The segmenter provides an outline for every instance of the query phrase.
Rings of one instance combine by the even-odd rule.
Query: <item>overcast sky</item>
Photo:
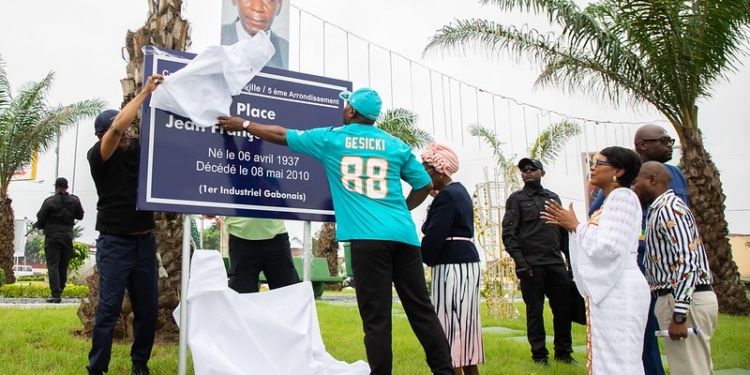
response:
[[[311,14],[413,61],[479,88],[546,109],[589,119],[622,122],[645,122],[663,117],[647,109],[614,109],[589,97],[566,95],[552,88],[533,89],[533,83],[539,69],[522,60],[514,62],[505,56],[489,60],[482,53],[459,56],[429,55],[423,59],[422,50],[434,31],[455,18],[487,18],[519,26],[530,20],[522,14],[507,15],[469,1],[421,0],[399,1],[295,0],[289,13],[291,50],[297,49],[297,61],[292,61],[291,69],[336,78],[351,78],[356,88],[368,84],[379,89],[392,79],[374,66],[368,82],[348,70],[365,63],[355,57],[345,66],[335,58],[346,46],[342,44],[342,32],[316,19]],[[17,89],[24,82],[41,79],[48,71],[56,71],[56,80],[50,95],[50,103],[67,103],[97,96],[109,101],[109,108],[119,108],[122,99],[119,81],[125,74],[125,63],[120,56],[126,31],[142,25],[147,12],[147,1],[119,0],[100,1],[90,0],[52,1],[3,0],[0,10],[0,49],[11,84]],[[750,58],[745,57],[738,73],[731,74],[713,90],[713,96],[700,104],[699,116],[707,148],[720,170],[727,200],[727,215],[732,233],[750,233],[750,198],[743,192],[750,177],[750,152],[748,148],[750,108],[746,100],[750,82]],[[414,106],[423,121],[419,125],[428,130],[436,129],[436,138],[457,148],[463,167],[455,177],[470,189],[483,180],[483,168],[492,165],[489,151],[460,130],[478,120],[489,126],[484,113],[448,121],[435,113],[435,108],[424,111],[419,107],[425,88],[414,84],[407,89],[395,88],[393,94],[384,91],[385,103],[397,106]],[[579,160],[581,151],[593,151],[612,144],[630,146],[633,126],[587,124],[587,137],[572,143],[552,167],[543,183],[577,206],[580,215],[583,211],[583,185]],[[75,194],[81,196],[86,212],[83,241],[92,243],[97,234],[94,230],[96,195],[85,157],[86,152],[95,142],[92,120],[80,123],[78,136],[73,128],[63,135],[58,174],[69,178]],[[17,218],[34,218],[42,200],[52,193],[56,161],[54,152],[49,152],[40,158],[38,182],[12,182],[10,192]],[[207,46],[219,44],[219,29],[222,21],[221,1],[186,1],[185,16],[192,24],[192,52],[199,52]],[[526,107],[527,122],[511,116],[510,128],[497,131],[514,154],[523,155],[527,142],[554,117]],[[306,51],[322,47],[323,63],[305,62]],[[300,224],[288,223],[292,236],[301,236]],[[418,224],[424,219],[423,207],[413,215]],[[525,109],[500,101],[516,114]],[[467,105],[466,112],[474,111],[475,106]]]

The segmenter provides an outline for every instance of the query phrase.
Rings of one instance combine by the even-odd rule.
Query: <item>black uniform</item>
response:
[[[45,237],[44,249],[52,298],[60,298],[66,283],[68,267],[73,254],[73,229],[75,221],[83,218],[84,212],[79,198],[65,191],[61,191],[44,201],[37,215],[37,227],[43,230]]]
[[[546,223],[540,216],[545,207],[545,201],[550,200],[560,201],[559,195],[540,186],[525,186],[522,190],[512,193],[506,203],[506,211],[502,223],[502,236],[505,249],[514,260],[521,279],[521,292],[526,305],[527,327],[527,336],[531,346],[532,358],[537,361],[547,361],[548,351],[545,346],[545,333],[543,315],[545,294],[549,299],[553,315],[555,357],[559,359],[568,359],[572,351],[571,340],[571,289],[570,278],[563,255],[568,256],[568,234],[566,230]],[[531,272],[522,272],[523,268]]]

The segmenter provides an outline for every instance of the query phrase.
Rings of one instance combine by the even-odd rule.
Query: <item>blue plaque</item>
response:
[[[149,107],[148,99],[141,108],[141,165],[139,175],[138,209],[143,210],[201,214],[254,217],[317,221],[334,221],[334,212],[328,183],[322,165],[312,157],[291,152],[287,147],[265,142],[245,132],[226,132],[217,125],[203,128],[195,125],[189,119]],[[243,88],[242,94],[235,97],[227,115],[240,117],[264,124],[277,124],[293,129],[306,129],[325,126],[340,126],[345,103],[337,96],[342,90],[352,90],[351,82],[271,68],[265,68]],[[160,73],[166,76],[184,67],[195,55],[177,51],[148,49],[144,57],[144,79],[153,74]]]

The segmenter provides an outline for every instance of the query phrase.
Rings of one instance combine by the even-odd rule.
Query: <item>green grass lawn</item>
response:
[[[28,374],[63,375],[84,373],[90,341],[73,337],[72,332],[80,326],[74,306],[60,308],[34,309],[0,308],[0,375],[23,375]],[[585,375],[585,368],[553,363],[547,370],[531,364],[528,343],[523,340],[515,341],[502,334],[485,334],[484,339],[487,363],[480,366],[480,373],[495,375]],[[355,305],[318,302],[317,307],[323,338],[328,350],[335,358],[349,362],[366,359],[360,319]],[[712,341],[715,369],[736,368],[750,369],[750,317],[732,317],[721,315],[719,327]],[[421,347],[413,334],[399,305],[394,305],[394,375],[414,375],[429,374]],[[150,365],[154,375],[171,375],[177,373],[177,345],[156,345]],[[129,345],[115,344],[109,374],[129,374]],[[489,319],[483,309],[483,327],[503,327],[525,332],[525,319]],[[585,345],[585,327],[574,324],[573,333],[573,345]],[[548,332],[552,332],[550,314],[548,309],[545,315]],[[575,352],[573,356],[583,364],[584,352]],[[523,304],[519,304],[519,309],[523,317]],[[552,344],[547,346],[552,352]]]

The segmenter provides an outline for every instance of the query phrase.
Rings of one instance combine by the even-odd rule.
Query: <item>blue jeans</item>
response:
[[[100,372],[107,372],[110,360],[114,329],[120,315],[124,294],[127,288],[134,315],[133,327],[134,339],[131,349],[131,360],[135,363],[146,364],[150,357],[154,341],[158,312],[158,286],[156,254],[156,241],[152,232],[142,235],[112,234],[101,233],[98,239],[96,259],[100,285],[98,305],[93,328],[92,348],[89,354],[89,371],[93,373]]]

